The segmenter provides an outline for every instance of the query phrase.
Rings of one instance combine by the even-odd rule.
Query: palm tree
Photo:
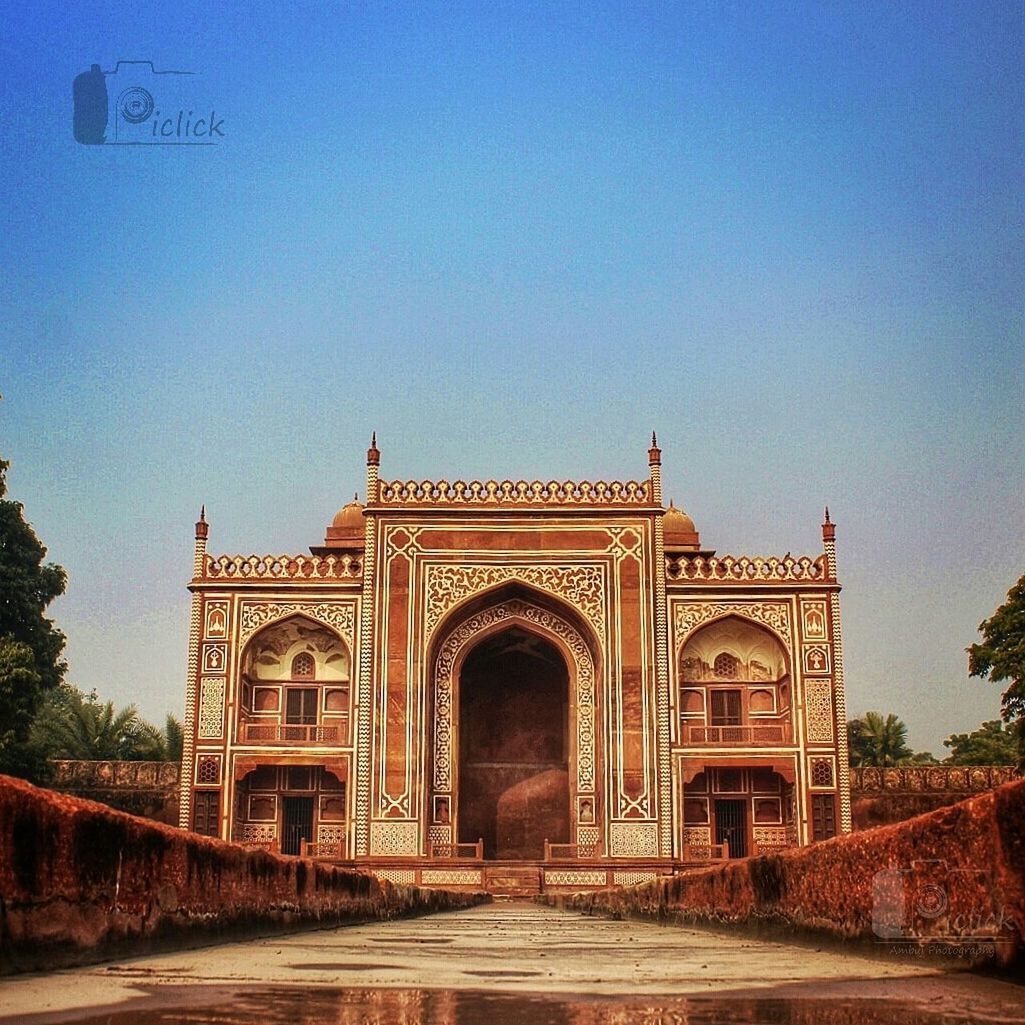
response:
[[[34,726],[34,741],[52,758],[87,760],[135,760],[148,757],[153,748],[153,733],[160,734],[138,717],[134,704],[117,711],[112,700],[101,704],[94,691],[87,696],[72,686],[63,685],[50,694]]]
[[[915,755],[907,743],[907,727],[900,718],[891,713],[884,718],[880,712],[870,711],[860,718],[852,720],[848,725],[849,747],[851,764],[857,766],[874,766],[885,767],[908,763]]]

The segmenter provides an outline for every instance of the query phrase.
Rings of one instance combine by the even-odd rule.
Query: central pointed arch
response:
[[[465,840],[466,809],[460,802],[461,769],[466,772],[466,759],[461,759],[461,743],[479,744],[481,738],[460,736],[460,711],[473,707],[473,700],[462,701],[463,686],[480,687],[488,672],[503,664],[514,676],[524,668],[519,653],[531,658],[543,678],[513,685],[513,703],[533,700],[551,716],[564,701],[564,746],[556,752],[555,733],[539,745],[551,747],[551,766],[545,769],[545,757],[536,762],[533,782],[499,795],[492,788],[487,799],[504,800],[506,808],[539,802],[550,810],[534,817],[559,835],[541,838],[597,848],[600,816],[600,789],[595,760],[597,657],[593,638],[574,613],[528,587],[504,587],[454,612],[438,632],[431,659],[431,764],[429,773],[428,836],[436,847]],[[505,856],[516,858],[541,856],[539,837],[533,835],[521,844],[505,843]],[[489,858],[501,854],[497,835],[486,845]],[[565,828],[560,827],[561,818],[556,805],[564,809]],[[556,777],[563,762],[564,784]],[[499,743],[490,750],[509,750]]]

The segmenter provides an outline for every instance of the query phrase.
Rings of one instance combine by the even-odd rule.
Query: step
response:
[[[496,896],[521,896],[541,893],[541,870],[535,866],[518,867],[506,866],[486,866],[484,872],[484,886],[487,891]]]

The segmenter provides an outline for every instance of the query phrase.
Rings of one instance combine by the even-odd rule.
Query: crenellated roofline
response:
[[[694,555],[666,556],[666,575],[669,582],[704,581],[746,583],[759,582],[770,583],[796,581],[801,582],[834,582],[829,575],[827,555],[793,557],[788,554],[782,557],[770,556],[705,556],[698,554]]]
[[[369,506],[476,506],[480,507],[541,506],[548,508],[561,506],[646,507],[655,505],[651,481],[530,481],[465,481],[397,480],[379,482],[379,492]]]

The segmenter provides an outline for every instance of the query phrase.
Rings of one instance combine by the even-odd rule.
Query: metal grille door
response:
[[[731,858],[747,857],[746,802],[741,800],[715,800],[715,816],[716,844],[729,844],[729,854]]]
[[[313,833],[313,797],[284,797],[283,805],[282,853],[296,855],[302,853],[302,841],[312,841]]]

